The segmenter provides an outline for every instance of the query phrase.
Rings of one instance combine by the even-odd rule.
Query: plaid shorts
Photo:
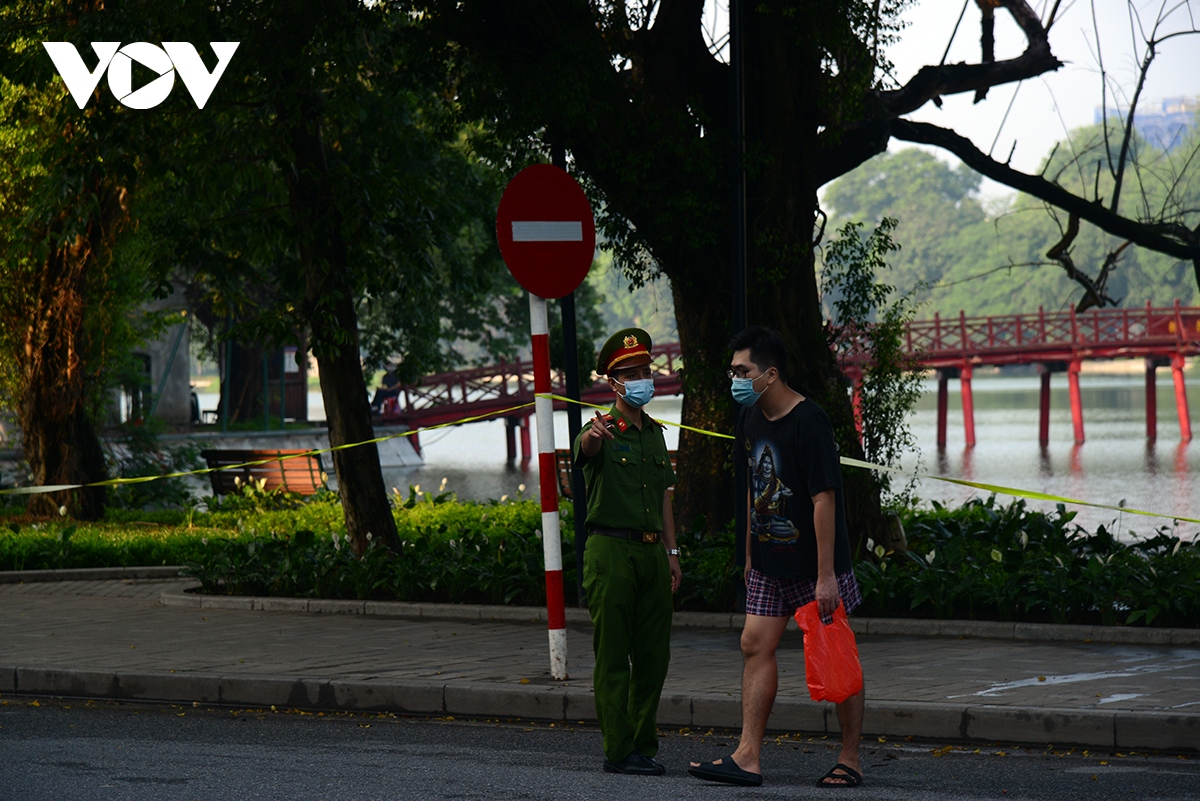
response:
[[[799,608],[815,600],[816,581],[810,579],[769,576],[752,567],[747,577],[746,596],[746,614],[751,615],[773,617],[785,617],[791,615]],[[852,570],[837,576],[839,593],[847,614],[851,613],[862,601],[861,593]]]

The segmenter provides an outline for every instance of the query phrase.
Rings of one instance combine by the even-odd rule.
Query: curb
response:
[[[178,578],[182,566],[144,566],[142,567],[118,567],[7,571],[0,571],[0,584],[63,581],[87,581],[133,579],[157,579]]]
[[[0,666],[0,694],[101,698],[119,701],[141,701],[429,715],[496,718],[528,718],[557,722],[597,722],[591,688],[570,685],[554,686],[415,680],[400,683],[375,680],[321,679],[280,676],[227,676],[199,673],[155,673],[84,671]],[[1164,750],[1197,752],[1200,741],[1200,713],[1135,712],[895,701],[868,703],[864,721],[863,736],[1104,748],[1115,750]],[[738,728],[741,724],[740,695],[663,693],[657,716],[660,728]],[[836,711],[833,704],[778,698],[771,713],[771,730],[840,737]]]
[[[858,635],[1005,639],[1038,642],[1096,642],[1168,646],[1200,646],[1200,629],[1141,628],[955,620],[930,620],[895,618],[850,618],[851,627]],[[165,606],[231,610],[371,615],[406,619],[528,623],[547,623],[547,613],[544,607],[392,602],[243,596],[211,596],[187,591],[200,585],[193,584],[186,587],[164,590],[159,601]],[[675,612],[673,618],[673,627],[733,631],[742,629],[745,615],[730,613]],[[587,625],[592,621],[586,609],[569,607],[565,610],[567,623]],[[796,629],[795,621],[789,621],[789,628]]]

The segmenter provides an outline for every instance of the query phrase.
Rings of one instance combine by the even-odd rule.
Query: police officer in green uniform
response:
[[[584,585],[594,629],[594,699],[603,737],[604,771],[624,774],[661,775],[665,767],[653,758],[658,750],[656,714],[669,662],[669,641],[673,608],[672,595],[680,587],[681,573],[668,488],[676,483],[661,425],[641,411],[652,396],[651,339],[644,330],[627,327],[609,338],[598,356],[597,373],[606,375],[616,401],[607,414],[596,413],[583,427],[574,444],[574,456],[582,468],[587,488],[587,541],[584,560]]]

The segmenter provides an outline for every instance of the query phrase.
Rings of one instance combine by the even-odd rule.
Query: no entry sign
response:
[[[578,183],[562,169],[548,164],[537,164],[524,169],[511,180],[504,191],[497,214],[496,229],[499,246],[506,265],[521,286],[533,294],[543,298],[561,298],[575,290],[589,273],[595,249],[595,224],[590,204]]]

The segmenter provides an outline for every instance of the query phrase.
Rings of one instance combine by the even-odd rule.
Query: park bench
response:
[[[303,495],[311,495],[327,485],[319,454],[312,454],[305,450],[208,449],[201,452],[209,468],[226,468],[209,473],[214,495],[221,495],[239,492],[240,487],[251,482],[264,482],[262,489],[269,491],[278,489]],[[264,463],[237,467],[232,466],[269,459]]]
[[[568,449],[556,449],[555,453],[560,495],[565,498],[569,499],[573,498],[571,483],[572,479],[572,451]],[[672,468],[675,469],[677,464],[677,450],[668,450]]]

